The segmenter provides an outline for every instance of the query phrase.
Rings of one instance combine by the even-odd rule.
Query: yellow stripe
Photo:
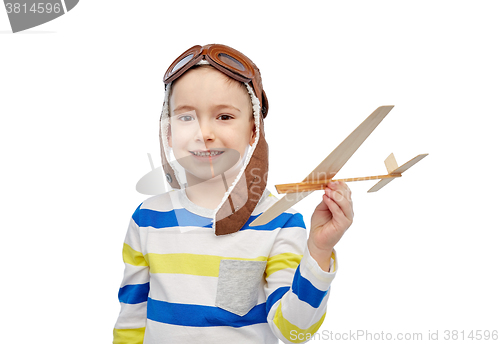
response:
[[[113,329],[113,344],[142,344],[144,339],[145,327],[141,328],[133,329]]]
[[[183,253],[175,254],[164,254],[148,253],[145,258],[149,264],[151,273],[161,273],[184,274],[200,276],[218,277],[220,261],[224,259],[233,260],[266,261],[267,257],[260,256],[255,258],[245,258],[225,257],[208,255],[188,254]]]
[[[266,269],[266,273],[267,277],[276,272],[283,269],[290,268],[296,269],[298,266],[303,256],[298,254],[290,253],[283,253],[270,257],[269,257]]]
[[[333,250],[331,258],[333,259],[333,271],[330,272],[336,272],[337,268],[337,262],[335,254],[335,253]]]
[[[133,250],[128,244],[124,243],[123,250],[123,261],[131,265],[138,266],[146,266],[148,265],[142,253],[138,251]]]
[[[275,313],[273,321],[284,337],[288,340],[293,343],[301,343],[308,339],[312,338],[313,336],[318,330],[323,322],[326,315],[326,311],[323,315],[320,320],[308,328],[306,329],[302,329],[294,325],[284,318],[281,309],[281,301]]]

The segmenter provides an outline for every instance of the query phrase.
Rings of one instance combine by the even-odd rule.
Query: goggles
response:
[[[259,69],[250,59],[238,51],[228,46],[217,44],[211,44],[203,46],[197,45],[187,50],[174,61],[167,70],[163,79],[165,85],[174,81],[199,62],[204,59],[212,66],[221,72],[238,81],[249,84],[253,89],[261,104],[261,112],[264,119],[268,111],[268,100],[263,88]]]

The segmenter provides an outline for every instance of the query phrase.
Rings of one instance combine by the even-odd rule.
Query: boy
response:
[[[123,255],[126,268],[119,294],[122,309],[114,330],[114,343],[277,343],[279,339],[286,343],[304,342],[317,331],[325,316],[330,284],[336,272],[334,246],[352,222],[353,214],[350,191],[344,183],[330,183],[312,217],[310,235],[308,240],[302,216],[291,208],[266,225],[253,227],[248,224],[278,200],[265,189],[268,153],[263,128],[263,118],[267,116],[268,104],[258,69],[245,55],[225,45],[193,46],[177,58],[167,71],[164,78],[166,92],[160,124],[160,138],[163,169],[173,191],[147,199],[133,214],[125,240]]]

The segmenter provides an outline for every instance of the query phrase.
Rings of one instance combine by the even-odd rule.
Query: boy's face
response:
[[[254,123],[249,95],[247,91],[234,82],[229,82],[224,74],[212,68],[198,68],[189,71],[175,82],[170,99],[170,121],[171,125],[168,143],[172,148],[176,160],[186,169],[186,173],[203,180],[210,179],[234,166],[240,167],[240,164],[235,165],[244,155],[248,146],[252,144],[255,136],[254,131]]]

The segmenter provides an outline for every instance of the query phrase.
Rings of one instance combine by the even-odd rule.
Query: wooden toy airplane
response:
[[[249,226],[257,226],[266,224],[304,198],[314,191],[324,189],[329,181],[335,181],[333,178],[372,132],[391,110],[395,106],[382,106],[378,108],[361,124],[335,149],[300,183],[275,185],[278,192],[287,194],[253,221]],[[422,159],[429,154],[421,154],[412,159],[399,167],[392,153],[385,161],[388,174],[384,175],[354,178],[337,179],[335,180],[347,182],[366,180],[381,180],[367,192],[376,192],[396,178],[401,177],[403,173]]]

